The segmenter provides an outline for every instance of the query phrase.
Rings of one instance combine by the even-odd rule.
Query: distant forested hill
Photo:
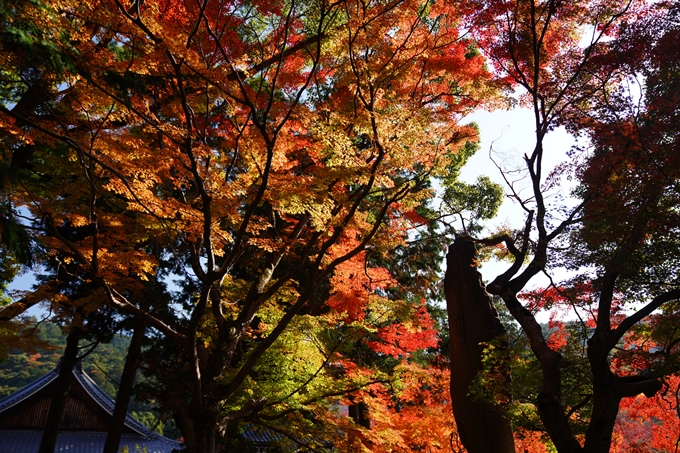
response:
[[[61,331],[60,327],[54,324],[43,323],[38,326],[35,334],[42,340],[55,346],[55,350],[39,350],[32,354],[17,350],[11,351],[6,361],[0,363],[0,397],[6,396],[26,385],[55,368],[62,354],[65,343],[65,336]],[[110,344],[100,344],[82,361],[83,370],[103,389],[115,399],[117,384],[123,369],[129,338],[116,336]],[[84,344],[80,346],[88,346]]]

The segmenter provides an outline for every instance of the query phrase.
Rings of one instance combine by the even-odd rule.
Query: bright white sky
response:
[[[501,185],[506,187],[499,171],[493,163],[489,155],[491,146],[493,146],[493,159],[505,168],[517,168],[523,164],[522,156],[531,154],[535,144],[535,127],[533,111],[523,108],[517,108],[512,110],[498,110],[493,112],[479,111],[466,118],[467,122],[475,122],[479,125],[481,138],[480,149],[476,155],[472,157],[462,171],[462,178],[467,182],[474,182],[478,176],[485,175]],[[567,159],[566,153],[576,144],[575,138],[560,127],[546,136],[544,140],[545,157],[544,162],[544,175],[557,165]],[[524,211],[510,199],[505,199],[497,217],[489,223],[490,228],[507,222],[514,228],[521,228],[525,220]],[[485,280],[490,281],[506,269],[509,264],[489,262],[483,265],[481,271]],[[547,285],[547,279],[536,279],[528,286],[533,287]],[[568,196],[570,188],[566,186],[560,195]]]

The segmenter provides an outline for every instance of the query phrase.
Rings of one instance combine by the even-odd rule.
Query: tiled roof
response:
[[[266,447],[270,447],[283,444],[290,446],[296,451],[302,447],[295,442],[282,434],[265,427],[250,423],[247,423],[242,429],[241,433],[244,439],[250,444],[256,447],[261,446]],[[304,441],[308,442],[312,441],[322,449],[329,450],[333,448],[333,443],[316,435],[308,433],[302,437]],[[255,451],[270,451],[265,449]]]
[[[181,450],[182,444],[176,441],[166,438],[147,428],[128,414],[125,421],[125,426],[134,432],[122,435],[120,448],[127,446],[130,453],[134,453],[137,446],[146,448],[147,453],[169,453],[175,450]],[[106,432],[64,430],[60,434],[55,452],[72,453],[101,453],[107,436]],[[0,430],[0,453],[37,453],[42,435],[42,430]],[[115,406],[115,401],[107,394],[86,374],[82,370],[79,365],[73,368],[73,376],[81,387],[96,403],[101,408],[111,416]],[[58,376],[57,368],[14,393],[0,400],[0,413],[9,409],[35,394],[53,382]]]
[[[247,424],[242,430],[242,435],[248,442],[256,444],[274,444],[284,439],[284,436],[278,433],[266,428],[251,424]]]
[[[135,434],[122,434],[119,450],[127,447],[129,453],[142,452],[145,447],[147,453],[170,453],[174,451],[181,451],[182,443],[163,437],[144,426],[128,414],[124,423]],[[101,453],[107,436],[107,432],[81,431],[60,431],[55,453]],[[0,453],[34,453],[38,451],[43,430],[13,430],[0,430]],[[98,386],[80,367],[76,366],[73,371],[73,376],[90,397],[108,414],[112,414],[116,402]],[[23,401],[47,386],[58,377],[58,368],[45,375],[14,393],[0,400],[0,413]],[[242,431],[244,439],[253,445],[272,445],[286,440],[285,436],[272,430],[252,424],[247,424]]]
[[[74,367],[73,373],[78,381],[86,391],[107,413],[112,414],[115,406],[115,401],[106,393],[86,374],[78,367]],[[147,428],[136,420],[132,416],[128,414],[125,421],[125,426],[142,436],[151,438],[156,437],[162,437],[155,432]]]
[[[49,384],[58,377],[58,368],[53,370],[29,384],[24,387],[0,400],[0,412],[4,411],[26,399],[40,390]]]
[[[101,453],[104,447],[107,433],[103,432],[73,431],[68,431],[60,433],[54,453]],[[43,431],[37,430],[0,430],[0,453],[34,453],[38,451]],[[129,453],[141,452],[144,447],[147,453],[170,453],[176,448],[179,452],[180,444],[169,439],[157,435],[153,438],[146,438],[142,436],[131,434],[124,434],[120,439],[119,450],[127,447]]]

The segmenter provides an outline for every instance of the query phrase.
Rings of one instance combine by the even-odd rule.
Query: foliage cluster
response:
[[[447,414],[445,348],[437,338],[446,322],[434,305],[446,235],[464,236],[479,245],[481,258],[494,255],[506,259],[509,268],[487,285],[522,331],[512,331],[510,364],[497,360],[498,345],[490,342],[473,394],[491,394],[496,407],[515,423],[519,445],[570,453],[627,448],[617,432],[640,417],[639,394],[662,406],[677,387],[680,218],[678,137],[680,5],[636,0],[469,0],[453,2],[406,0],[129,0],[4,0],[0,12],[0,289],[23,268],[36,265],[41,269],[36,287],[13,302],[0,292],[0,339],[6,341],[26,331],[25,309],[41,303],[55,323],[84,342],[117,343],[116,332],[146,331],[138,393],[161,405],[161,420],[172,420],[182,432],[188,453],[211,453],[233,447],[245,423],[277,432],[298,448],[314,451],[322,438],[351,451],[434,451],[454,448],[455,431]],[[535,112],[535,132],[521,172],[501,168],[508,194],[526,216],[523,227],[487,234],[483,221],[496,215],[504,190],[484,176],[471,185],[459,181],[461,168],[476,150],[477,128],[462,121],[473,109],[510,104],[503,90],[517,90],[519,103]],[[547,170],[545,136],[561,125],[588,138],[588,148],[573,150],[572,162]],[[576,272],[574,278],[528,293],[529,281],[562,267]],[[570,203],[555,195],[567,177],[578,181]],[[31,354],[10,359],[37,367],[56,356]],[[534,315],[553,309],[547,329]],[[434,205],[434,178],[444,189]],[[578,322],[564,322],[565,311],[580,317]],[[616,423],[620,405],[628,418]]]
[[[21,264],[25,250],[42,265],[37,288],[2,309],[0,319],[12,325],[26,308],[41,303],[67,332],[100,343],[143,324],[147,337],[141,366],[147,379],[138,390],[161,405],[163,418],[172,418],[182,432],[188,452],[218,452],[246,422],[281,433],[302,448],[313,448],[319,436],[340,433],[332,409],[344,401],[366,405],[380,394],[388,407],[399,407],[398,388],[417,385],[402,369],[420,368],[424,377],[438,342],[426,300],[434,291],[442,247],[433,220],[431,178],[441,176],[471,149],[477,131],[460,120],[480,104],[494,102],[498,90],[473,42],[460,33],[462,7],[409,0],[362,2],[350,0],[236,1],[8,0],[0,9],[0,143],[5,221],[21,234],[2,243]]]

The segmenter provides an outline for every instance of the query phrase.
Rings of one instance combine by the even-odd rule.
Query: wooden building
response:
[[[115,403],[91,378],[84,373],[79,364],[72,371],[69,392],[62,424],[55,452],[66,453],[102,453]],[[0,401],[0,453],[36,453],[39,447],[59,369],[56,369]],[[124,429],[119,446],[119,451],[158,453],[169,453],[183,449],[181,443],[164,437],[150,430],[128,415],[125,421]]]

